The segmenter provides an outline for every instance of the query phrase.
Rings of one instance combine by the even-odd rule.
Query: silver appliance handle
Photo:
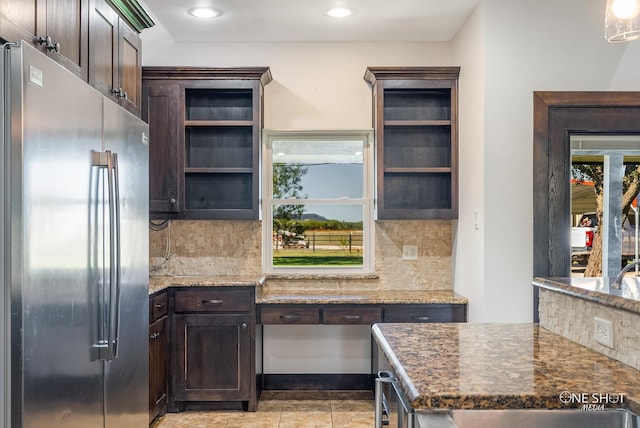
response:
[[[107,150],[107,166],[109,203],[109,231],[110,279],[109,326],[108,351],[107,361],[115,359],[117,355],[120,332],[120,310],[121,306],[120,299],[121,278],[120,217],[119,182],[117,154]]]
[[[98,351],[98,358],[106,361],[110,361],[117,357],[118,345],[120,330],[120,287],[121,275],[120,220],[119,183],[117,156],[110,151],[103,152],[92,152],[92,166],[107,170],[107,213],[109,228],[108,235],[109,257],[109,274],[108,297],[106,301],[106,308],[100,312],[107,315],[99,317],[100,321],[106,318],[106,331],[94,346]],[[102,331],[101,326],[98,331]]]

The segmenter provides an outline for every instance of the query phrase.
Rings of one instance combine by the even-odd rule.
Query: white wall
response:
[[[279,129],[337,129],[372,128],[372,91],[363,78],[367,66],[418,65],[451,65],[451,51],[448,43],[259,43],[200,43],[194,44],[176,43],[162,36],[163,29],[155,27],[142,33],[143,41],[143,62],[145,66],[157,65],[176,66],[269,66],[274,80],[265,87],[264,105],[265,117],[264,128]]]
[[[470,303],[468,310],[469,321],[480,321],[484,312],[484,235],[485,231],[484,220],[485,213],[484,206],[484,139],[485,101],[484,82],[485,78],[484,59],[485,54],[484,41],[484,7],[481,3],[475,10],[456,37],[452,45],[455,61],[461,68],[459,83],[459,181],[460,196],[459,201],[459,217],[454,241],[453,274],[454,290],[469,299]]]

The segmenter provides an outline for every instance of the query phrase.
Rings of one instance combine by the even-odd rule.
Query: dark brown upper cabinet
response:
[[[0,4],[0,35],[7,41],[25,40],[33,44],[49,56],[83,79],[87,81],[88,65],[88,45],[87,41],[88,25],[89,0],[30,0],[26,1],[10,0],[3,0]]]
[[[373,112],[376,137],[376,163],[377,219],[447,219],[458,218],[458,85],[459,67],[368,67],[364,77],[373,89]]]
[[[141,52],[141,41],[138,34],[116,11],[106,0],[90,0],[91,12],[89,39],[92,47],[89,58],[89,83],[105,95],[136,115],[140,116],[142,94],[141,83],[142,75]]]
[[[141,42],[138,32],[155,24],[135,0],[3,0],[0,4],[0,39],[12,42],[24,40],[33,44],[66,68],[135,114],[140,115],[141,93]]]
[[[259,148],[263,119],[263,87],[272,80],[269,67],[235,68],[196,68],[144,67],[143,72],[143,117],[150,125],[150,209],[152,218],[217,219],[251,220],[259,218]]]

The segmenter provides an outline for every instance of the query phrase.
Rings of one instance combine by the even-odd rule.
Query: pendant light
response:
[[[607,0],[605,18],[605,38],[611,43],[630,41],[640,38],[640,0]]]

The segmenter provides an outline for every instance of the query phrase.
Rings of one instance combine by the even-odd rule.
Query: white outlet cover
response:
[[[596,317],[594,317],[594,339],[596,342],[613,349],[613,329],[611,321]]]
[[[402,252],[402,260],[417,260],[418,258],[418,246],[416,245],[403,245]]]

